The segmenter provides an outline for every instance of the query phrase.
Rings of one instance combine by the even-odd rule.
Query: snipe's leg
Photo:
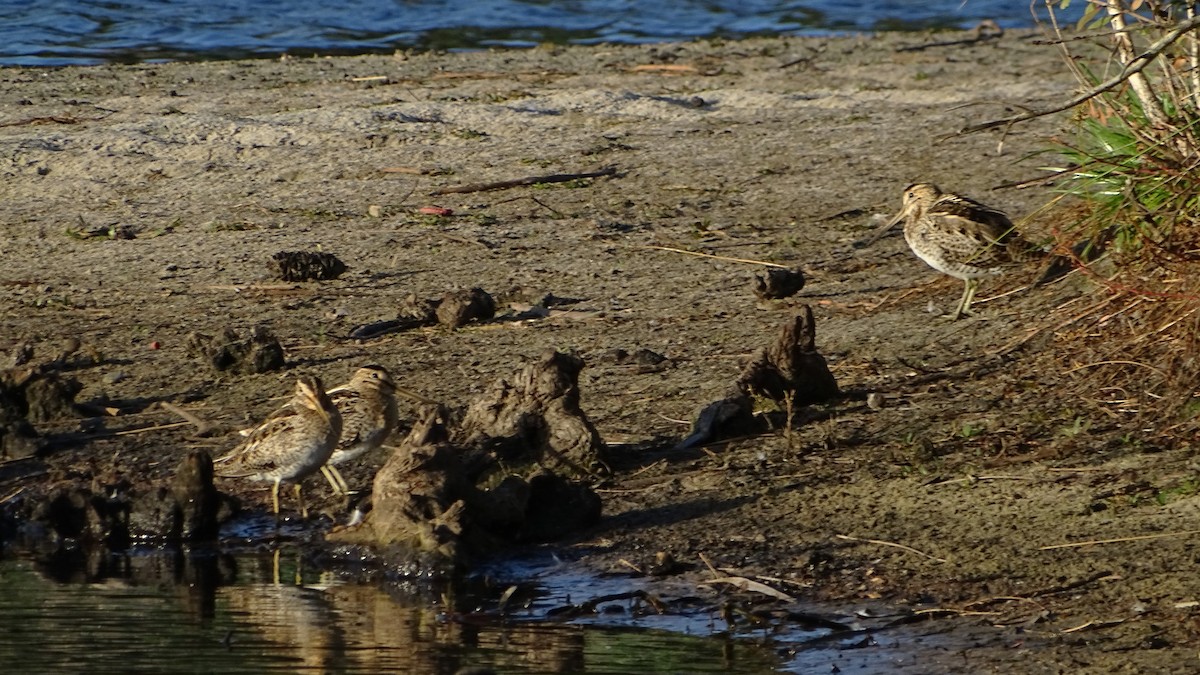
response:
[[[271,491],[272,495],[273,512],[277,522],[279,521],[280,515],[278,491],[279,493],[280,480],[277,479],[273,482]]]
[[[979,283],[979,279],[966,279],[964,292],[956,309],[950,320],[957,320],[963,316],[970,314],[969,307]]]
[[[321,467],[321,471],[331,486],[335,495],[338,494],[349,495],[350,491],[347,483],[335,466],[327,464]]]
[[[301,489],[301,483],[297,482],[294,486],[294,490],[297,501],[300,507],[302,519],[307,520],[308,518],[308,513],[307,508],[302,496]]]

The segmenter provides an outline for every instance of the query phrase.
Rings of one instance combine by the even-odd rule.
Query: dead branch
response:
[[[428,193],[432,196],[490,191],[530,185],[567,182],[572,180],[612,176],[616,175],[617,171],[615,167],[607,167],[599,171],[580,173],[532,176],[509,180],[484,183],[469,184],[438,189]]]
[[[1119,74],[1105,81],[1088,91],[1079,95],[1065,103],[1045,109],[1032,111],[1009,117],[968,126],[961,129],[955,135],[963,135],[1000,127],[1010,126],[1017,123],[1064,111],[1090,100],[1120,85],[1139,73],[1167,49],[1186,34],[1200,27],[1200,15],[1181,22],[1172,30],[1126,64]]]

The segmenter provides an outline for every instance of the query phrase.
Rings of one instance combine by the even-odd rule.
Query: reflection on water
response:
[[[748,673],[775,672],[784,665],[774,650],[746,641],[694,637],[676,633],[537,621],[478,619],[468,610],[496,604],[496,597],[426,587],[416,590],[393,584],[342,584],[329,572],[305,569],[293,554],[232,556],[203,551],[186,554],[158,553],[134,556],[69,552],[36,557],[10,556],[0,560],[0,663],[20,663],[24,672],[73,671],[167,672],[262,672],[266,671],[452,673],[465,666],[489,666],[499,673],[622,673],[635,672]],[[540,591],[536,602],[558,603],[555,592]]]

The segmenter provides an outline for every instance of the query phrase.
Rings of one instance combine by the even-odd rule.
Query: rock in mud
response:
[[[456,328],[474,321],[488,321],[495,316],[496,304],[493,298],[483,289],[477,287],[469,290],[450,292],[443,296],[437,306],[436,313],[439,324],[451,328]]]
[[[30,520],[47,528],[60,540],[75,540],[102,544],[111,549],[125,549],[129,542],[129,501],[122,485],[102,486],[97,493],[89,487],[76,483],[66,483],[51,489],[33,509]]]
[[[302,281],[335,279],[347,270],[347,266],[333,254],[323,252],[301,251],[280,251],[272,256],[270,267],[283,281]]]
[[[37,453],[40,446],[36,431],[25,416],[26,406],[23,389],[10,376],[13,371],[5,371],[0,377],[0,451],[4,459],[14,460],[29,457]]]
[[[579,357],[548,350],[534,363],[527,365],[510,378],[497,380],[476,400],[470,404],[463,418],[458,436],[464,446],[487,449],[512,472],[522,473],[521,467],[539,466],[577,477],[607,475],[605,446],[599,434],[581,408],[578,378],[585,363]]]
[[[72,378],[64,378],[52,372],[43,372],[36,375],[27,381],[24,387],[24,396],[27,407],[26,415],[33,422],[45,422],[61,418],[75,416],[75,397],[82,389],[82,385]]]
[[[226,327],[221,334],[214,337],[200,333],[190,333],[187,341],[190,354],[206,362],[217,371],[230,371],[245,374],[263,373],[281,369],[285,364],[285,357],[282,345],[267,327],[258,326],[251,329],[250,334],[244,337],[232,328]]]
[[[760,299],[779,299],[789,297],[799,292],[805,286],[806,280],[803,272],[798,268],[793,270],[772,267],[767,270],[766,276],[756,275],[755,280],[754,294]]]
[[[758,425],[754,417],[753,402],[750,397],[739,391],[735,391],[725,398],[706,405],[699,412],[688,436],[677,445],[676,449],[687,449],[699,446],[711,441],[747,434],[758,430]]]

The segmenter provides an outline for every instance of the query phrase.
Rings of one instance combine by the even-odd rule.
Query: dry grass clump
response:
[[[1200,22],[1196,3],[1158,0],[1092,0],[1077,27],[1079,34],[1065,35],[1054,11],[1067,2],[1047,0],[1048,26],[1086,92],[1072,102],[1072,135],[1058,140],[1055,153],[1064,163],[1051,167],[1061,192],[1081,199],[1086,208],[1069,229],[1060,233],[1060,242],[1087,242],[1069,252],[1079,269],[1096,282],[1096,293],[1061,311],[1065,323],[1056,336],[1071,376],[1083,379],[1102,408],[1117,418],[1135,421],[1148,435],[1177,435],[1200,430],[1200,131]]]

